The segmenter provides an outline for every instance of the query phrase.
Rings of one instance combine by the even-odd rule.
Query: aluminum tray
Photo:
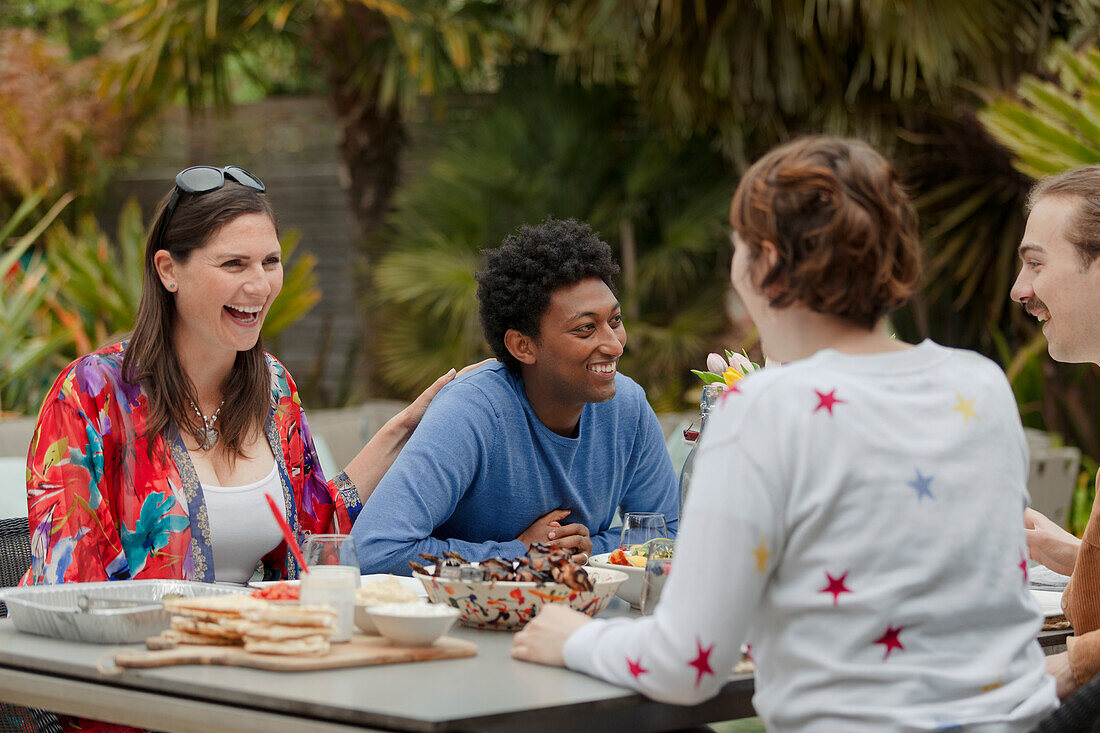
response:
[[[117,581],[21,587],[0,590],[0,597],[7,605],[9,615],[20,632],[91,643],[138,643],[169,628],[171,614],[163,609],[161,598],[170,593],[189,598],[208,595],[248,592],[246,588],[197,582],[153,579],[148,580]],[[148,605],[120,608],[94,608],[81,612],[77,604],[81,595],[93,598],[132,601],[148,601]]]

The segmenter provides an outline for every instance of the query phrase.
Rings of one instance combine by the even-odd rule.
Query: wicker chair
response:
[[[0,587],[10,587],[16,585],[31,564],[31,555],[28,519],[24,517],[6,519],[0,519]],[[0,618],[7,617],[7,610],[4,604],[0,602]]]
[[[29,525],[26,517],[8,519],[0,519],[0,587],[9,587],[17,584],[31,564],[31,555]],[[0,733],[61,733],[61,728],[56,717],[52,713],[8,704],[0,703]],[[7,616],[6,606],[0,602],[0,619]]]
[[[1033,729],[1031,733],[1100,733],[1100,676],[1097,676],[1066,698],[1061,707],[1046,717]]]

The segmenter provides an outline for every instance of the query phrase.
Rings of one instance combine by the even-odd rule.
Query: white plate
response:
[[[411,577],[399,576],[392,576],[399,583],[413,591],[420,597],[427,597],[427,592],[419,581]],[[385,574],[366,574],[360,576],[360,585],[364,586],[387,577],[392,577]],[[288,581],[257,581],[249,583],[249,587],[260,588],[273,585],[280,582],[285,582],[291,585],[298,585],[299,580],[292,580]]]
[[[628,575],[628,580],[621,586],[615,594],[635,608],[640,608],[641,585],[645,569],[641,567],[612,564],[608,561],[610,553],[604,553],[592,556],[587,563],[594,567],[621,571]]]
[[[1063,611],[1061,607],[1061,599],[1062,593],[1059,591],[1048,591],[1044,590],[1030,589],[1031,594],[1039,604],[1045,617],[1049,617],[1063,615]]]

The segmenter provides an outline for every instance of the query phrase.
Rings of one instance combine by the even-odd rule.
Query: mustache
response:
[[[1037,298],[1031,298],[1024,304],[1024,308],[1027,313],[1036,318],[1041,313],[1050,313],[1044,302]]]

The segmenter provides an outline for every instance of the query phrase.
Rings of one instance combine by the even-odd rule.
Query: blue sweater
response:
[[[527,549],[516,538],[538,518],[557,508],[572,510],[561,524],[581,523],[590,529],[594,555],[616,548],[620,530],[609,530],[616,510],[664,512],[670,536],[676,532],[678,513],[678,486],[659,424],[638,383],[617,373],[615,398],[607,402],[587,404],[582,411],[577,438],[566,438],[544,427],[528,402],[522,381],[497,361],[454,380],[435,397],[419,426],[364,506],[352,529],[362,572],[410,574],[409,560],[420,562],[419,552],[439,556],[451,549],[475,562],[491,557],[515,558]]]

